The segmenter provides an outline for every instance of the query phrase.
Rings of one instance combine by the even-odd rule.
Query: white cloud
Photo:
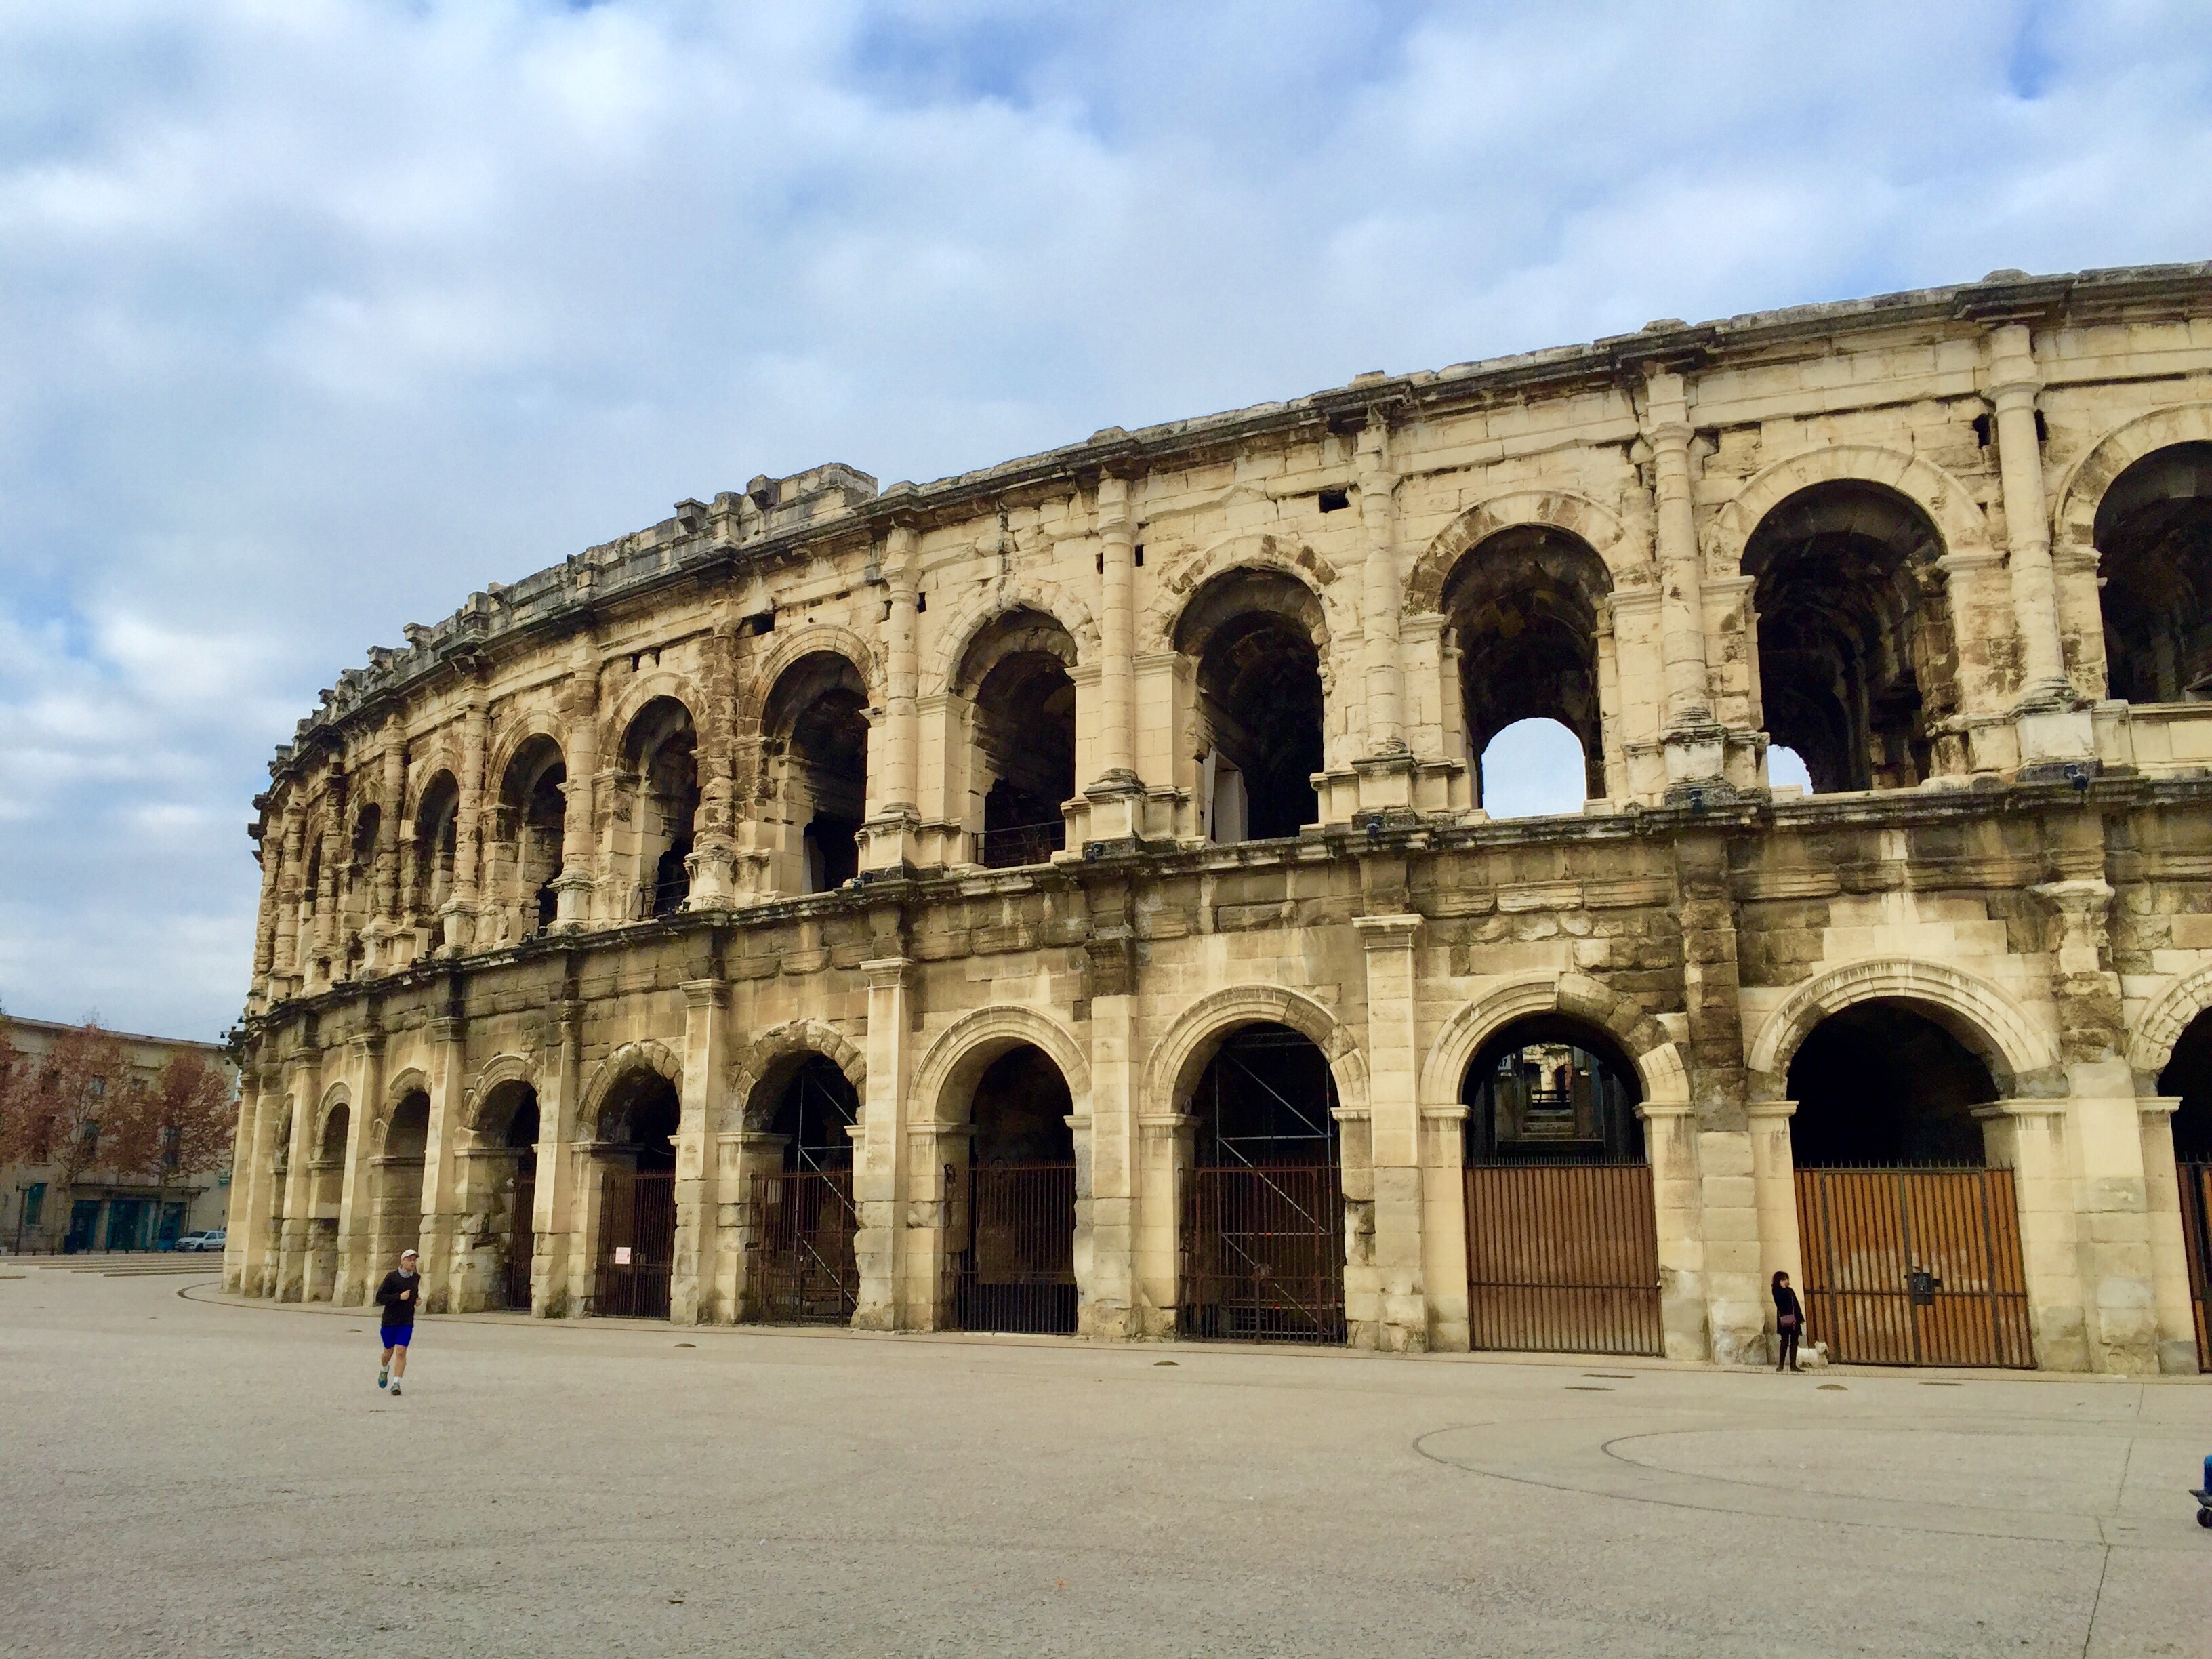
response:
[[[938,477],[1085,434],[1304,392],[1370,368],[1413,368],[1691,318],[1975,276],[1996,265],[2060,269],[2203,257],[2212,215],[2212,15],[2192,4],[1655,8],[1228,4],[610,3],[89,0],[0,11],[0,998],[29,1013],[100,1006],[118,1023],[204,1030],[235,1010],[246,972],[255,875],[240,828],[270,749],[340,670],[465,594],[660,516],[669,501],[837,457],[889,478]]]

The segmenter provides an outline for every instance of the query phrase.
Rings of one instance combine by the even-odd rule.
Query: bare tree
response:
[[[118,1038],[91,1021],[61,1033],[44,1056],[15,1056],[7,1086],[0,1091],[0,1164],[27,1164],[47,1165],[57,1205],[67,1216],[76,1183],[101,1159],[103,1133],[131,1117],[136,1085],[125,1047]]]
[[[118,1170],[150,1176],[156,1184],[157,1215],[169,1185],[221,1167],[229,1155],[236,1121],[231,1087],[222,1071],[196,1053],[173,1054],[151,1084],[129,1090],[125,1108],[116,1121],[111,1162]]]

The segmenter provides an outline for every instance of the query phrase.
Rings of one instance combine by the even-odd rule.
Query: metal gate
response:
[[[948,1205],[948,1224],[964,1244],[949,1257],[952,1283],[951,1311],[955,1328],[967,1331],[1073,1334],[1077,1328],[1078,1294],[1073,1263],[1076,1173],[1073,1163],[1013,1164],[971,1164],[963,1177],[951,1165],[945,1166],[946,1198],[955,1200],[964,1185],[966,1202],[964,1216],[957,1203]]]
[[[2212,1371],[2212,1163],[2180,1162],[2177,1168],[2196,1336],[2200,1367]]]
[[[675,1216],[672,1171],[615,1171],[611,1174],[601,1231],[602,1242],[594,1311],[600,1316],[664,1319],[669,1316]]]
[[[1465,1172],[1471,1346],[1478,1349],[1656,1356],[1663,1352],[1652,1179],[1644,1163],[1470,1165]]]
[[[2033,1364],[2013,1176],[2010,1169],[1951,1168],[1800,1169],[1796,1180],[1808,1340],[1826,1342],[1831,1358],[1849,1364],[2027,1367]]]
[[[532,1269],[534,1249],[534,1171],[521,1171],[516,1176],[512,1198],[510,1225],[503,1267],[503,1303],[507,1308],[527,1311],[532,1304]]]
[[[1178,1333],[1187,1338],[1342,1344],[1346,1339],[1344,1294],[1344,1202],[1340,1170],[1334,1164],[1307,1166],[1265,1165],[1194,1169],[1186,1173],[1180,1239]]]
[[[857,1221],[849,1168],[758,1174],[750,1180],[747,1286],[750,1317],[765,1323],[849,1324],[857,1304],[859,1280],[854,1247]]]

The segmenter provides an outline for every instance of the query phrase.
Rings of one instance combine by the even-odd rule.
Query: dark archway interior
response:
[[[2212,1162],[2212,1011],[2199,1015],[2182,1034],[2158,1083],[2160,1094],[2181,1099],[2171,1120],[2176,1158],[2184,1162]]]
[[[1797,1107],[1791,1121],[1792,1159],[1801,1168],[1923,1164],[1979,1166],[1984,1162],[1982,1128],[1972,1109],[1999,1097],[1988,1065],[1936,1020],[1902,1003],[1875,1000],[1824,1018],[1805,1038],[1790,1063],[1787,1087]]]
[[[1641,1101],[1640,1079],[1632,1061],[1607,1033],[1571,1017],[1548,1013],[1514,1021],[1492,1037],[1478,1053],[1463,1079],[1462,1098],[1470,1108],[1466,1127],[1466,1158],[1472,1164],[1643,1162],[1645,1156],[1643,1127],[1636,1110]]]
[[[430,1099],[426,1092],[419,1090],[408,1092],[395,1109],[386,1127],[383,1151],[386,1157],[397,1159],[420,1160],[426,1153]]]
[[[811,1054],[800,1062],[784,1087],[770,1121],[771,1133],[786,1138],[782,1160],[787,1171],[810,1172],[850,1170],[853,1163],[853,1140],[848,1130],[860,1120],[860,1103],[852,1085],[838,1065],[823,1054]]]
[[[2173,702],[2212,698],[2212,443],[2191,442],[2159,450],[2136,461],[2114,481],[2100,501],[2094,525],[2111,696],[2142,702]]]
[[[561,872],[565,806],[565,764],[558,746],[549,738],[538,735],[525,744],[507,766],[501,790],[501,840],[512,845],[517,890],[524,901],[525,927],[532,932],[550,924],[556,911],[556,896],[550,884]]]
[[[981,1164],[1074,1163],[1073,1133],[1066,1120],[1071,1110],[1071,1091],[1059,1068],[1041,1049],[1024,1043],[1000,1056],[987,1067],[976,1086],[970,1108],[975,1136],[972,1162]]]
[[[1481,757],[1493,736],[1524,718],[1554,720],[1572,732],[1582,745],[1586,799],[1606,794],[1597,668],[1597,619],[1612,585],[1601,559],[1582,539],[1549,526],[1522,525],[1490,537],[1460,559],[1446,585],[1441,603],[1459,647],[1468,752],[1475,773],[1476,804],[1482,805]]]
[[[1802,757],[1816,792],[1908,787],[1931,776],[1937,766],[1938,726],[1956,713],[1956,649],[1939,557],[1941,538],[1917,504],[1881,484],[1838,480],[1800,490],[1768,512],[1749,539],[1742,568],[1754,580],[1760,686],[1765,726],[1773,741]]]
[[[424,791],[416,816],[414,908],[427,920],[452,896],[458,841],[458,787],[450,773],[441,772]]]
[[[342,1163],[345,1158],[349,1131],[350,1108],[341,1103],[332,1109],[324,1123],[321,1144],[318,1152],[318,1160],[325,1163]]]
[[[696,758],[697,736],[689,708],[675,698],[659,697],[647,703],[632,722],[624,744],[624,764],[639,779],[641,793],[640,865],[643,878],[648,884],[647,914],[661,917],[680,909],[689,895],[690,876],[687,860],[694,848],[696,816],[701,797]]]
[[[1187,609],[1176,629],[1177,649],[1197,657],[1196,685],[1203,744],[1214,761],[1214,798],[1207,805],[1212,838],[1218,842],[1289,837],[1318,819],[1318,799],[1311,778],[1324,767],[1323,696],[1317,640],[1321,628],[1320,603],[1304,585],[1274,572],[1237,570],[1209,582]]]
[[[972,787],[982,795],[982,840],[979,861],[990,867],[1010,867],[1043,862],[1066,845],[1063,804],[1075,794],[1075,690],[1068,671],[1076,659],[1073,641],[1056,622],[1040,612],[1020,610],[1000,617],[979,635],[968,651],[958,681],[974,703],[976,775]]]
[[[641,1171],[672,1171],[676,1164],[672,1139],[680,1127],[680,1103],[673,1084],[649,1068],[640,1066],[629,1071],[614,1085],[600,1112],[600,1137],[605,1143],[635,1151],[635,1168]]]
[[[539,1109],[537,1091],[526,1082],[510,1081],[498,1085],[485,1103],[481,1119],[488,1142],[518,1154],[518,1172],[534,1172],[537,1145],[540,1131]]]
[[[787,757],[786,787],[793,791],[793,818],[801,824],[808,891],[832,891],[858,874],[858,835],[866,812],[867,729],[866,687],[857,666],[840,653],[821,652],[803,658],[781,677],[770,702],[767,726]]]
[[[1339,1103],[1334,1078],[1322,1049],[1304,1035],[1280,1024],[1261,1023],[1241,1027],[1225,1038],[1200,1075],[1187,1108],[1197,1119],[1194,1154],[1200,1168],[1229,1168],[1262,1165],[1321,1166],[1337,1163],[1334,1109]]]

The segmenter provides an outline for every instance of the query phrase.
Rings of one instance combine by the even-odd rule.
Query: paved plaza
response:
[[[0,1258],[0,1371],[7,1428],[0,1465],[0,1627],[21,1655],[2202,1655],[2212,1544],[2185,1496],[2212,1442],[2212,1392],[2199,1382],[1832,1371],[1790,1378],[1624,1362],[1475,1358],[544,1322],[495,1315],[426,1320],[403,1401],[376,1390],[374,1311],[223,1301],[216,1269],[103,1273]]]

